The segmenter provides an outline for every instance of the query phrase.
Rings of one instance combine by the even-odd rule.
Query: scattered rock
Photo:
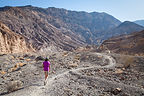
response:
[[[33,55],[28,58],[35,59],[35,56]]]
[[[11,56],[11,59],[15,59],[15,57],[13,56]]]
[[[124,70],[118,69],[114,72],[117,74],[120,74],[124,72],[122,71]]]
[[[5,54],[0,54],[0,56],[3,56],[7,54]]]
[[[78,67],[78,64],[76,63],[72,63],[74,64],[69,64],[69,67]]]
[[[118,95],[122,90],[119,88],[115,88],[117,89],[112,90],[112,92],[114,95]]]
[[[19,60],[24,60],[24,58],[23,57],[19,57]]]
[[[34,75],[39,75],[39,72],[35,72]]]
[[[18,63],[20,67],[22,67],[26,65],[25,63]]]
[[[30,55],[26,54],[23,56],[24,58],[29,57],[29,56]]]
[[[11,72],[17,71],[21,69],[20,67],[13,67],[15,68],[11,68]]]
[[[26,59],[27,62],[31,61],[31,59]]]
[[[0,71],[0,73],[3,75],[7,73],[4,71]]]

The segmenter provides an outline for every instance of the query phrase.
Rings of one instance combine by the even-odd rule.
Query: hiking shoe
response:
[[[46,81],[44,81],[44,87],[46,85]]]
[[[44,81],[44,85],[46,85],[46,83],[48,82]]]

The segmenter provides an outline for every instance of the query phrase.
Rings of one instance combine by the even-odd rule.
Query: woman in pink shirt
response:
[[[43,67],[45,75],[45,78],[44,85],[46,85],[46,80],[48,76],[48,73],[50,69],[50,61],[49,63],[48,59],[47,57],[43,63]]]

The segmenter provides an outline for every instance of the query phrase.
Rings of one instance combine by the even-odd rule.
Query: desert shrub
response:
[[[134,64],[134,59],[135,61],[134,57],[130,56],[123,56],[122,58],[121,56],[121,61],[124,65],[123,66],[124,68],[128,68],[132,65]]]
[[[7,90],[8,92],[12,92],[17,90],[21,88],[22,88],[23,83],[20,81],[10,81],[7,85]]]

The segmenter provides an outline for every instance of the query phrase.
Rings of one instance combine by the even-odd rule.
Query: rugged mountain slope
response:
[[[144,26],[144,20],[137,20],[135,21],[133,22],[142,26]]]
[[[119,25],[121,22],[112,16],[106,13],[101,13],[95,12],[89,13],[85,12],[81,12],[71,11],[63,9],[53,8],[48,8],[47,10],[48,14],[52,16],[53,19],[49,20],[49,22],[53,22],[51,24],[55,25],[59,27],[63,27],[67,29],[69,29],[76,34],[80,34],[85,39],[86,43],[92,44],[97,43],[96,39],[100,36],[104,36],[103,35],[105,31],[113,28]],[[60,26],[57,25],[62,25]]]
[[[107,34],[108,37],[116,36],[125,34],[129,34],[133,32],[136,32],[144,30],[144,27],[141,26],[132,22],[126,21],[120,24],[120,25],[113,29],[108,31]]]
[[[51,44],[53,44],[61,48],[65,48],[65,44],[66,45],[70,48],[75,48],[76,46],[83,45],[83,43],[92,44],[96,44],[97,42],[97,37],[101,36],[101,38],[104,34],[103,31],[108,30],[117,26],[121,23],[120,21],[110,15],[109,15],[105,13],[99,13],[95,12],[91,13],[81,12],[71,11],[63,9],[53,8],[54,7],[45,9],[36,7],[29,6],[26,6],[22,7],[8,7],[0,8],[0,21],[7,25],[9,28],[15,32],[20,34],[29,39],[30,43],[31,41],[33,45],[36,49],[40,49],[41,47],[40,46],[46,47]]]
[[[13,32],[6,26],[0,22],[0,54],[9,53],[15,53],[24,52],[28,52],[32,51],[30,52],[34,51],[34,50],[31,45],[27,42],[26,42],[25,38],[20,35]]]
[[[112,51],[113,52],[120,53],[129,54],[133,54],[144,55],[144,30],[142,31],[133,33],[128,35],[119,36],[112,38],[111,38],[108,40],[104,41],[100,48],[101,50],[108,49]]]
[[[45,11],[45,9],[37,8],[36,7],[36,11],[32,9],[35,7],[31,7],[27,6],[28,7],[9,7],[1,8],[0,15],[0,20],[4,23],[12,30],[17,33],[22,35],[29,40],[29,41],[35,48],[39,50],[39,49],[53,45],[60,48],[70,50],[78,46],[82,45],[82,43],[78,40],[76,35],[75,34],[71,34],[69,37],[69,34],[66,35],[61,32],[61,30],[60,30],[49,23],[47,19],[50,18],[47,14],[39,11]],[[63,32],[65,32],[64,30]]]

